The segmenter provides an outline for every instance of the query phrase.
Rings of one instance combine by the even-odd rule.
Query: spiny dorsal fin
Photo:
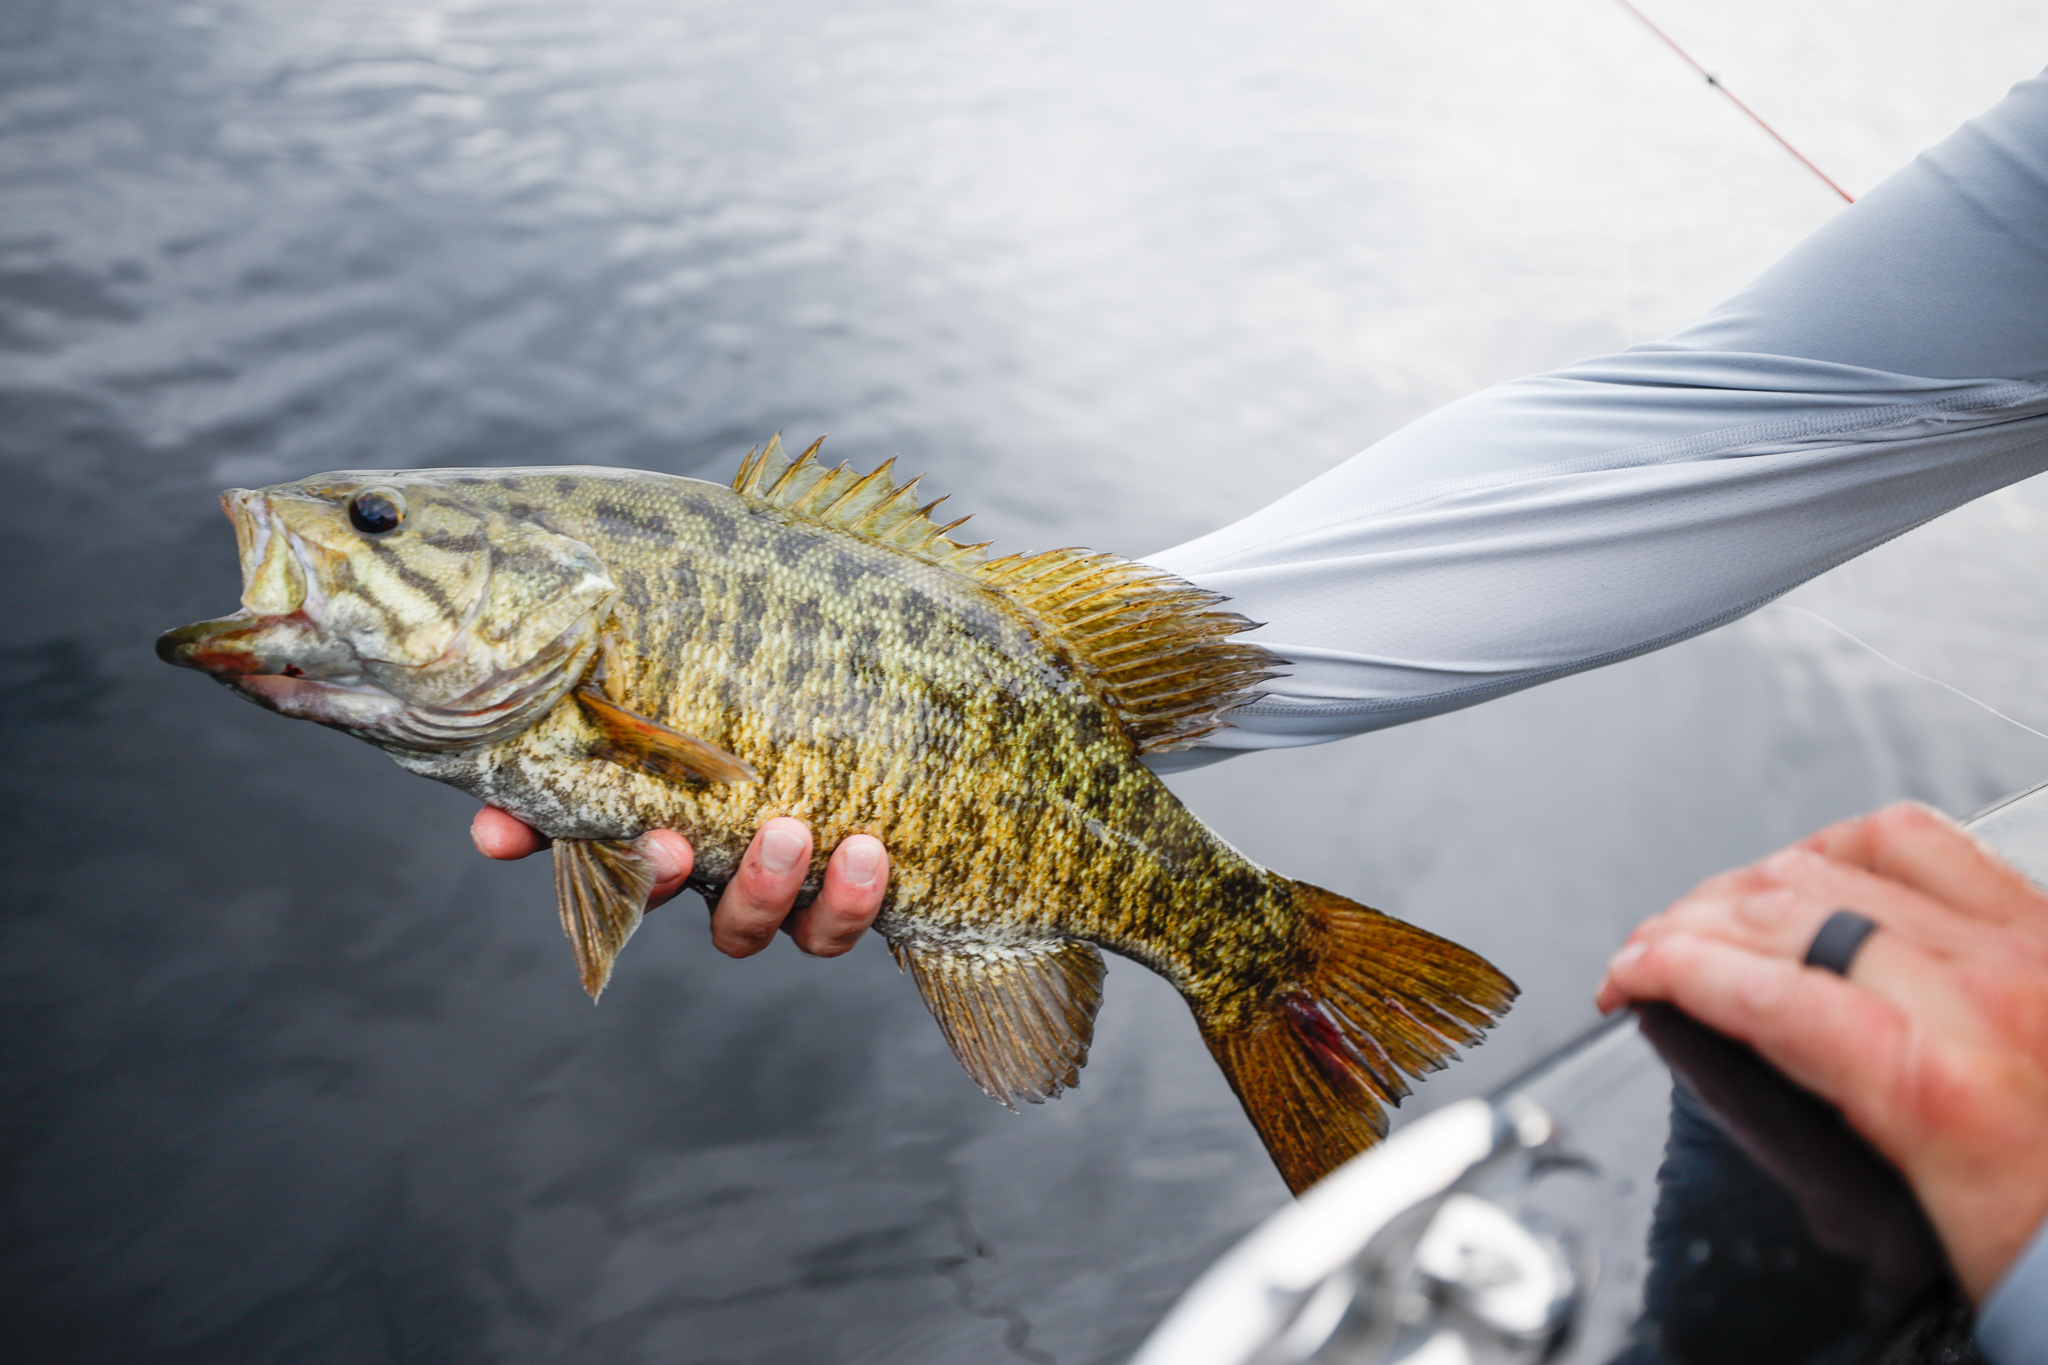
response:
[[[1105,970],[1100,951],[1080,940],[1057,939],[1025,944],[910,942],[889,944],[900,966],[909,971],[964,1069],[987,1094],[1014,1111],[1018,1099],[1037,1104],[1077,1084],[1088,1053]]]
[[[859,475],[844,463],[829,470],[815,459],[823,441],[822,437],[792,461],[783,450],[778,433],[764,448],[750,451],[732,482],[733,490],[812,521],[842,529],[942,565],[966,569],[983,560],[987,542],[967,545],[949,538],[949,533],[970,518],[964,516],[941,525],[932,515],[944,497],[919,505],[915,493],[921,475],[900,486],[892,480],[893,458],[866,475]]]
[[[1227,639],[1255,624],[1236,614],[1210,610],[1227,599],[1166,572],[1109,554],[1077,549],[1064,549],[987,561],[971,570],[982,582],[1003,592],[1054,629],[1072,648],[1103,689],[1141,754],[1176,750],[1229,723],[1223,713],[1257,699],[1256,684],[1274,677],[1284,662],[1260,646]]]
[[[636,841],[555,839],[554,843],[554,875],[563,930],[573,945],[582,984],[595,1002],[609,979],[615,957],[641,922],[656,875]]]

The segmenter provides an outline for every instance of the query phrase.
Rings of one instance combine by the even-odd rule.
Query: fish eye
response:
[[[347,503],[350,523],[360,532],[371,535],[380,535],[396,529],[404,519],[404,506],[397,494],[388,490],[374,489],[358,493]]]

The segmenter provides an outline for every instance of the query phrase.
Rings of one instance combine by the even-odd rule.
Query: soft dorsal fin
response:
[[[1002,591],[1061,635],[1095,678],[1142,754],[1178,749],[1229,723],[1224,712],[1257,699],[1256,684],[1276,676],[1285,662],[1259,646],[1227,639],[1256,625],[1237,614],[1210,610],[1227,599],[1163,571],[1109,554],[1074,548],[989,560],[971,570],[983,583]]]
[[[942,525],[932,515],[944,497],[919,505],[915,492],[922,475],[898,486],[892,479],[893,458],[866,475],[858,475],[846,463],[830,469],[816,461],[823,437],[793,460],[784,452],[779,435],[747,455],[731,485],[734,491],[820,524],[845,530],[941,565],[965,568],[982,561],[987,543],[964,544],[949,538],[949,533],[970,518],[964,516]]]
[[[987,1094],[1014,1111],[1018,1099],[1037,1104],[1076,1084],[1087,1057],[1105,969],[1099,950],[1073,938],[1021,944],[917,942],[890,942],[892,955],[912,976],[963,1068]]]

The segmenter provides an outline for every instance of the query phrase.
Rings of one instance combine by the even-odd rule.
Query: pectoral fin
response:
[[[592,686],[581,687],[573,695],[602,737],[591,749],[591,756],[638,769],[654,777],[674,781],[749,782],[758,780],[758,772],[748,763],[718,747],[620,707]]]
[[[562,926],[574,949],[583,986],[595,1002],[609,979],[616,955],[640,924],[656,874],[635,841],[557,839],[554,843],[554,874]]]
[[[1025,944],[891,943],[891,951],[912,977],[965,1070],[987,1094],[1014,1111],[1017,1098],[1036,1104],[1076,1084],[1087,1057],[1105,969],[1099,950],[1079,940],[1057,939]]]

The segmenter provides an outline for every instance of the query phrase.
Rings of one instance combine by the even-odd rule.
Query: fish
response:
[[[785,452],[778,439],[748,453],[731,484],[598,466],[345,471],[223,496],[244,571],[240,611],[164,633],[159,657],[203,672],[255,704],[369,741],[403,767],[503,808],[552,840],[558,909],[584,987],[595,1001],[646,910],[653,874],[641,841],[650,829],[678,829],[697,850],[692,885],[714,901],[765,819],[792,815],[816,835],[803,898],[816,895],[830,850],[855,832],[876,836],[892,857],[887,892],[875,924],[972,1080],[1000,1104],[1037,1103],[1079,1083],[1110,952],[1137,961],[1175,985],[1288,1187],[1298,1193],[1387,1133],[1389,1108],[1498,1020],[1518,988],[1480,955],[1395,917],[1256,865],[1206,827],[1143,761],[1210,735],[1285,667],[1214,594],[1142,562],[1077,547],[991,558],[885,463],[867,473]]]

